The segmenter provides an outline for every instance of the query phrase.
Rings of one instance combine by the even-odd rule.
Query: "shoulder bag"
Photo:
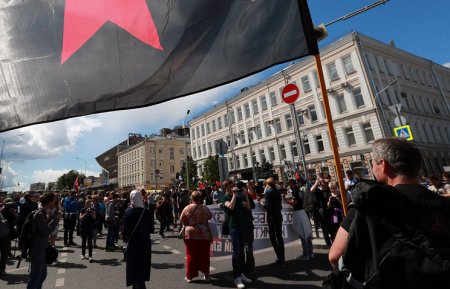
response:
[[[179,233],[179,237],[183,237],[185,233],[186,226],[184,225],[182,225],[182,228]],[[198,204],[195,209],[191,216],[189,218],[187,222],[188,225],[192,217],[193,216],[200,205]]]

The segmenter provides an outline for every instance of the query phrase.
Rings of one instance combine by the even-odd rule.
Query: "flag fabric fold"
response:
[[[317,43],[306,0],[285,0],[281,1],[261,0],[192,0],[188,1],[164,0],[68,0],[64,1],[31,0],[5,2],[0,7],[0,110],[0,132],[28,125],[102,112],[147,106],[208,89],[239,79],[279,63],[318,53]]]

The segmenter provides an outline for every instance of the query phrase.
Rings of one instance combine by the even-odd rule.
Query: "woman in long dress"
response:
[[[141,193],[137,190],[133,190],[130,194],[130,201],[131,205],[125,212],[123,220],[124,224],[123,229],[123,241],[128,243],[127,244],[125,256],[126,260],[126,286],[132,286],[133,289],[146,289],[145,282],[150,280],[151,258],[150,219],[151,217],[149,211],[145,209]]]

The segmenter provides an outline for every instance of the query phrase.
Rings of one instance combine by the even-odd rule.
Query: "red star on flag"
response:
[[[69,58],[82,46],[108,21],[113,23],[127,31],[135,37],[145,43],[159,50],[163,50],[155,25],[145,0],[67,0],[65,5],[63,43],[61,59],[61,65]]]

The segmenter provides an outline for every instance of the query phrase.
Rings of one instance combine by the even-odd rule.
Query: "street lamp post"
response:
[[[186,154],[185,159],[186,175],[186,179],[187,189],[189,192],[189,186],[190,180],[189,173],[188,156],[187,144],[186,135],[185,137],[185,154]],[[190,112],[190,110],[187,110],[185,118],[183,125],[183,130],[185,130],[187,118]],[[190,135],[189,133],[188,135]]]
[[[86,176],[87,172],[87,160],[77,157],[75,158],[82,161],[85,163],[85,177],[88,177]]]
[[[390,83],[384,88],[378,92],[377,92],[375,96],[375,100],[377,101],[378,105],[380,108],[385,124],[386,128],[389,131],[385,134],[388,136],[391,136],[389,124],[381,102],[380,97],[379,97],[381,93],[388,89],[393,85],[399,81],[397,80],[395,80]]]
[[[255,165],[253,157],[252,142],[251,144],[252,140],[250,133],[254,132],[254,127],[250,127],[249,129],[248,127],[248,137],[249,141],[250,155],[252,166],[252,172],[253,180],[256,185],[257,182],[257,178],[256,174]]]

